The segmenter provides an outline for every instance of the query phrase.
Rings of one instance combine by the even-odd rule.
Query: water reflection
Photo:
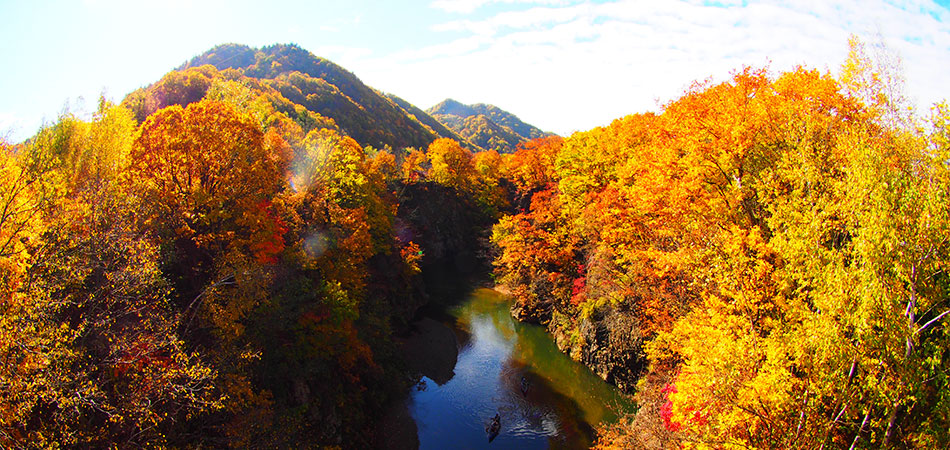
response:
[[[423,359],[442,363],[439,371],[420,366],[421,379],[408,400],[409,411],[417,426],[419,447],[423,449],[462,448],[587,448],[593,439],[593,424],[616,418],[615,407],[628,407],[629,403],[612,387],[558,351],[552,340],[540,327],[516,323],[508,314],[506,298],[494,291],[483,289],[474,292],[468,300],[450,311],[450,316],[444,319],[446,329],[454,330],[458,351],[447,358],[456,360],[451,376],[446,379],[445,358],[429,355]],[[490,444],[486,430],[495,414],[501,417],[501,432]],[[417,342],[445,341],[447,334],[427,324],[428,331],[440,338],[424,338]],[[442,374],[441,379],[434,379],[427,374]],[[526,380],[527,389],[523,391],[522,378]]]

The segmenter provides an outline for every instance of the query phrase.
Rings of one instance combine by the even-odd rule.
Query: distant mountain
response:
[[[291,116],[303,114],[298,107],[332,120],[338,128],[361,144],[379,147],[403,148],[407,147],[424,148],[437,138],[446,137],[461,140],[459,135],[407,102],[381,93],[366,85],[353,74],[328,60],[318,57],[296,45],[278,44],[257,49],[238,44],[221,45],[193,58],[154,84],[130,94],[124,102],[142,120],[156,110],[171,104],[187,104],[202,99],[216,81],[227,80],[252,85],[255,93],[266,96],[280,110]],[[209,70],[207,66],[212,66],[217,70]]]
[[[130,93],[122,102],[142,121],[157,110],[175,104],[184,106],[208,96],[237,95],[235,89],[244,93],[245,98],[236,100],[259,110],[263,120],[276,120],[274,114],[295,122],[306,132],[316,127],[332,127],[353,138],[362,145],[400,149],[410,147],[423,149],[436,139],[444,137],[453,139],[473,151],[493,149],[503,153],[513,152],[519,143],[548,134],[526,123],[512,114],[489,104],[463,105],[453,100],[443,101],[427,112],[396,96],[380,92],[366,85],[349,71],[294,44],[280,44],[256,48],[238,44],[223,44],[215,47],[191,59],[153,84]],[[270,106],[262,106],[261,100]]]
[[[424,111],[408,102],[392,94],[384,94],[391,100],[399,106],[405,111],[431,129],[433,132],[441,137],[447,137],[455,140],[464,146],[468,146],[471,151],[479,151],[484,149],[475,146],[465,138],[460,135],[453,129],[447,126]]]
[[[466,105],[451,99],[446,99],[426,111],[430,115],[477,146],[487,149],[493,149],[501,153],[510,153],[515,151],[519,143],[533,139],[552,135],[522,121],[515,115],[493,105],[483,104]]]
[[[484,149],[491,149],[501,153],[513,153],[517,148],[518,144],[528,140],[513,132],[510,128],[499,125],[484,115],[479,114],[465,117],[454,115],[439,115],[438,119],[443,121],[446,125],[459,133],[465,139]]]

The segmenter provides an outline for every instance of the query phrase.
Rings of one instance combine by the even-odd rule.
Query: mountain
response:
[[[465,117],[454,115],[439,115],[438,119],[443,121],[450,128],[457,131],[465,139],[482,148],[495,150],[500,153],[513,153],[516,149],[518,144],[527,141],[523,137],[513,132],[510,128],[499,125],[484,115],[479,114]]]
[[[462,145],[473,151],[479,151],[484,149],[476,146],[460,135],[453,129],[447,126],[424,111],[404,100],[392,94],[384,94],[391,100],[409,114],[429,128],[441,137],[447,137],[456,140]]]
[[[494,106],[485,104],[463,105],[453,100],[445,100],[426,112],[395,95],[381,92],[366,85],[351,72],[294,44],[279,44],[257,48],[239,44],[223,44],[215,47],[191,59],[150,86],[132,92],[122,101],[140,122],[159,109],[175,104],[185,106],[209,95],[233,98],[239,90],[244,97],[237,100],[259,110],[262,120],[292,120],[306,133],[317,127],[331,127],[353,138],[362,145],[398,149],[410,147],[425,148],[437,138],[451,138],[475,152],[491,149],[504,153],[512,153],[520,143],[548,134],[522,121],[512,114]]]
[[[174,104],[186,105],[201,99],[217,84],[233,82],[246,86],[254,92],[254,96],[264,96],[280,111],[304,125],[313,119],[300,118],[311,113],[331,119],[338,129],[361,144],[379,147],[404,148],[408,147],[425,148],[437,138],[444,137],[460,140],[459,136],[407,102],[386,95],[366,85],[350,72],[328,60],[318,57],[296,45],[278,44],[257,49],[238,44],[221,45],[193,58],[152,85],[134,92],[122,102],[130,107],[140,121],[158,109]]]
[[[426,111],[430,115],[476,145],[485,149],[492,149],[502,153],[511,153],[515,151],[518,144],[533,139],[552,135],[522,121],[515,115],[493,105],[485,104],[466,105],[452,99],[446,99]]]

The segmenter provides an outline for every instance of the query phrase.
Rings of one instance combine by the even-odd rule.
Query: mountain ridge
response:
[[[356,75],[331,61],[317,56],[294,44],[276,44],[255,49],[242,44],[223,44],[190,59],[178,69],[185,70],[209,64],[220,70],[236,69],[246,76],[264,80],[274,80],[275,88],[288,98],[312,111],[335,120],[342,130],[363,145],[397,148],[414,147],[424,148],[435,139],[452,136],[440,134],[417,119],[389,98],[363,83]]]
[[[494,105],[481,103],[467,105],[450,98],[448,98],[426,110],[428,114],[477,146],[487,149],[495,150],[501,153],[512,153],[517,149],[518,145],[530,140],[553,135],[524,122],[515,115]]]
[[[317,56],[295,44],[276,44],[255,48],[244,44],[228,43],[219,45],[189,59],[160,80],[127,96],[124,103],[131,104],[140,121],[156,110],[171,104],[185,105],[204,97],[216,77],[235,79],[245,77],[275,91],[270,97],[281,96],[293,105],[285,105],[284,110],[299,105],[311,112],[332,120],[340,131],[356,139],[360,144],[384,148],[425,148],[437,138],[451,138],[473,152],[496,150],[502,153],[512,153],[522,142],[551,134],[523,122],[515,115],[490,104],[464,105],[449,98],[426,111],[394,94],[380,91],[362,82],[355,74],[327,59]],[[202,68],[210,65],[220,73],[212,73]]]

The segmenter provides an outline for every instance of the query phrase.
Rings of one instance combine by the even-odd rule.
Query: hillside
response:
[[[153,84],[130,93],[122,102],[140,122],[156,111],[174,104],[186,106],[216,93],[233,91],[233,86],[223,87],[227,83],[236,83],[251,91],[246,101],[264,97],[269,107],[285,115],[308,133],[318,122],[353,138],[362,145],[394,149],[425,148],[437,138],[449,138],[457,141],[464,147],[475,152],[491,149],[504,153],[512,153],[518,144],[547,134],[519,119],[514,115],[491,105],[463,105],[448,99],[427,112],[392,94],[384,93],[366,85],[351,72],[296,45],[277,44],[258,49],[238,44],[224,44],[213,48],[191,59]]]
[[[442,127],[432,126],[436,121],[419,114],[420,110],[405,102],[403,106],[385,95],[366,85],[353,74],[332,62],[317,56],[295,45],[278,44],[257,49],[237,44],[221,45],[193,58],[155,84],[132,93],[123,102],[133,110],[140,121],[155,111],[171,104],[187,105],[204,97],[216,78],[255,86],[256,92],[269,91],[268,97],[284,104],[287,115],[301,114],[301,108],[333,120],[340,131],[353,138],[363,145],[397,148],[413,147],[423,148],[436,139],[442,137],[459,139],[458,135]],[[204,69],[211,65],[218,73]],[[406,108],[416,110],[410,113]]]
[[[680,448],[704,444],[734,448],[950,448],[950,110],[938,104],[929,119],[918,118],[885,93],[901,92],[901,85],[854,40],[840,77],[803,67],[780,73],[749,67],[720,83],[697,84],[655,113],[632,114],[588,131],[524,140],[537,130],[496,107],[444,101],[427,113],[396,97],[375,91],[341,68],[294,46],[219,46],[127,96],[119,106],[103,98],[93,115],[64,114],[22,144],[0,143],[0,306],[0,448],[414,448],[429,448],[422,436],[485,444],[481,429],[492,413],[506,415],[497,446],[508,447],[518,420],[549,410],[569,420],[525,421],[544,446],[581,432],[598,441],[595,448]],[[552,356],[555,348],[591,369],[591,374],[633,395],[638,409],[628,414]],[[493,293],[459,316],[456,300],[473,285],[504,288],[507,299]],[[404,442],[382,427],[392,404],[406,424]],[[415,320],[427,314],[441,325],[472,325],[421,336]],[[424,407],[436,422],[408,410],[422,392],[450,408]],[[446,349],[443,355],[405,350],[408,340]],[[526,332],[507,316],[545,328]],[[447,421],[475,433],[446,432]],[[493,359],[470,364],[465,359],[490,353]],[[467,344],[491,342],[485,353]],[[413,364],[411,353],[432,364]]]
[[[493,105],[483,104],[466,105],[451,99],[447,99],[425,111],[430,115],[476,145],[485,149],[492,149],[502,153],[513,153],[516,149],[518,144],[534,139],[552,135],[522,121],[515,115]]]
[[[291,45],[258,49],[226,44],[197,57],[150,85],[130,93],[118,106],[104,99],[89,120],[67,114],[23,144],[9,145],[0,140],[0,172],[5,202],[14,206],[0,225],[8,249],[0,254],[0,297],[4,298],[3,335],[18,346],[0,345],[0,357],[13,363],[0,367],[0,404],[8,414],[0,422],[0,448],[208,447],[219,448],[379,448],[374,426],[388,405],[402,398],[414,382],[393,337],[408,330],[417,310],[445,291],[486,276],[490,261],[482,248],[495,218],[507,207],[500,156],[491,152],[473,153],[454,140],[462,138],[411,104],[377,92],[340,67]]]
[[[459,134],[452,128],[447,126],[424,111],[405,100],[393,94],[385,94],[387,97],[406,112],[440,136],[456,140],[462,145],[472,151],[479,151],[484,149],[473,144],[464,137]]]

